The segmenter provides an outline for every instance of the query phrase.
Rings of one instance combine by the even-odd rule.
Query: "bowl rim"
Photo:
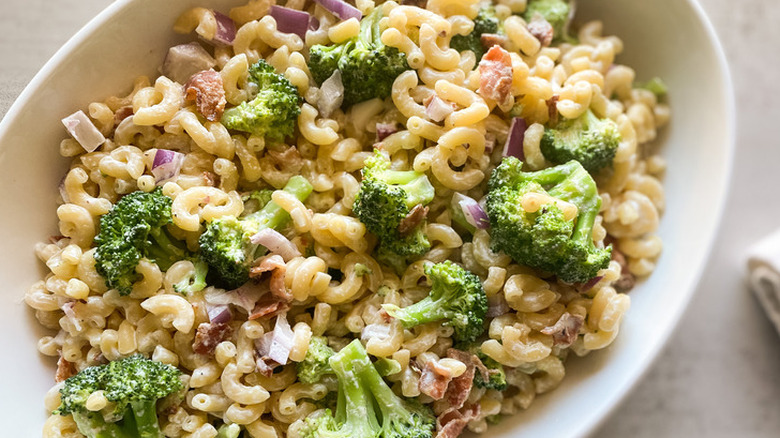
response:
[[[718,189],[717,204],[713,210],[716,214],[711,233],[703,249],[704,256],[697,263],[690,278],[691,286],[682,297],[667,325],[661,331],[648,355],[650,359],[639,364],[627,373],[627,384],[610,392],[606,402],[601,409],[593,412],[580,423],[580,427],[572,432],[572,437],[585,437],[591,435],[610,418],[619,405],[647,374],[660,357],[661,350],[667,345],[672,333],[679,325],[684,314],[698,290],[705,270],[713,256],[713,250],[716,238],[723,225],[723,218],[726,202],[732,190],[733,162],[735,151],[737,126],[734,87],[729,65],[724,48],[712,23],[699,0],[684,0],[697,19],[701,23],[718,65],[718,78],[723,88],[725,111],[724,128],[727,132],[726,147],[724,159],[725,167]],[[0,144],[4,143],[5,138],[31,96],[39,92],[56,72],[56,68],[108,21],[139,0],[116,0],[91,19],[59,48],[55,53],[39,70],[16,98],[0,121]]]

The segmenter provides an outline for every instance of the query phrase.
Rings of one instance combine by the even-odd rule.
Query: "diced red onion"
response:
[[[212,56],[196,42],[172,46],[168,51],[161,70],[162,74],[175,81],[180,84],[184,84],[189,80],[192,75],[201,71],[210,69],[216,66],[216,62]]]
[[[330,77],[321,84],[320,91],[320,95],[318,101],[318,107],[322,116],[325,117],[330,117],[334,110],[340,107],[343,101],[344,95],[344,87],[342,81],[342,74],[340,70],[336,69]]]
[[[87,152],[93,152],[107,140],[82,110],[76,112],[61,120],[69,133]]]
[[[276,21],[277,25],[277,30],[284,33],[292,33],[297,35],[303,39],[305,39],[305,35],[311,24],[311,15],[307,12],[298,10],[275,5],[271,5],[270,14]]]
[[[527,122],[522,118],[518,117],[514,117],[512,121],[507,139],[504,146],[503,155],[505,157],[511,156],[520,159],[521,161],[525,160],[523,145],[525,132],[527,128]]]
[[[319,20],[315,17],[314,16],[310,16],[310,22],[309,20],[308,30],[315,30],[319,29],[320,24]]]
[[[267,248],[270,252],[278,254],[283,258],[285,262],[301,255],[297,247],[288,239],[280,233],[270,228],[265,228],[249,238],[253,244],[259,244]]]
[[[425,107],[425,113],[427,117],[436,122],[441,122],[448,116],[455,111],[455,107],[451,103],[444,100],[433,94],[429,100],[428,98]]]
[[[504,297],[503,293],[500,292],[495,294],[488,297],[488,307],[487,311],[486,316],[491,318],[503,315],[507,313],[510,309]]]
[[[580,288],[580,292],[586,292],[590,290],[604,278],[604,276],[597,276],[584,283]]]
[[[351,18],[355,18],[359,21],[362,17],[362,13],[356,8],[341,0],[313,0],[322,6],[327,10],[337,17],[342,20],[347,20]]]
[[[376,123],[376,132],[377,140],[380,141],[397,132],[398,132],[398,127],[396,123]]]
[[[232,313],[228,305],[211,305],[207,303],[206,307],[209,320],[212,324],[227,323],[232,319]]]
[[[283,365],[287,363],[290,351],[293,346],[294,333],[291,328],[286,318],[286,314],[280,314],[277,318],[273,332],[273,336],[268,354],[269,358]]]
[[[495,147],[497,139],[496,138],[494,134],[490,133],[486,133],[485,136],[485,152],[488,154],[492,153]]]
[[[76,303],[75,301],[71,301],[63,304],[61,307],[66,317],[70,320],[74,327],[77,331],[81,331],[82,329],[81,321],[78,317],[75,312],[74,307]]]
[[[227,305],[232,304],[245,310],[247,314],[251,314],[254,308],[256,303],[262,295],[269,292],[267,285],[261,286],[250,281],[238,288],[230,291],[225,291],[221,289],[211,288],[207,288],[204,293],[204,298],[207,303],[214,305]]]
[[[459,193],[455,193],[453,196],[453,203],[458,205],[462,212],[466,221],[471,225],[478,229],[487,229],[490,225],[489,219],[483,208],[479,204],[477,201],[469,197]]]
[[[259,338],[254,341],[255,349],[257,353],[258,357],[267,357],[270,351],[274,333],[275,332],[271,331],[265,333]]]
[[[60,195],[62,199],[63,203],[69,203],[70,201],[69,196],[66,190],[65,191],[65,186],[64,181],[65,183],[65,177],[63,177],[60,181],[58,188]]]
[[[221,45],[232,45],[236,35],[236,26],[234,21],[229,17],[215,10],[213,11],[217,25],[216,33],[212,41]]]
[[[153,165],[151,171],[155,178],[156,184],[161,184],[178,176],[185,158],[184,154],[170,150],[158,149],[155,154]]]

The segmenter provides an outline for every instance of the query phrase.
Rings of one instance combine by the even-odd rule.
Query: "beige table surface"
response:
[[[700,0],[716,27],[726,49],[735,83],[738,107],[738,143],[730,197],[719,240],[693,302],[664,352],[645,378],[594,436],[607,438],[708,437],[780,437],[780,339],[744,286],[743,252],[747,246],[780,226],[780,180],[771,176],[780,174],[780,0]],[[104,0],[0,0],[0,117],[4,113],[29,80],[58,47],[111,1]]]

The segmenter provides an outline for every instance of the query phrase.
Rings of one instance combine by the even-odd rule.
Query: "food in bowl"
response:
[[[466,429],[484,433],[488,424],[527,408],[537,395],[553,390],[565,375],[565,358],[604,348],[615,339],[635,281],[651,273],[662,244],[655,234],[663,204],[663,159],[647,146],[670,115],[660,81],[635,88],[633,70],[613,63],[622,46],[619,38],[602,36],[598,21],[572,29],[573,4],[557,0],[491,4],[429,1],[425,6],[322,0],[309,6],[292,0],[282,7],[256,0],[223,14],[203,7],[186,11],[173,26],[183,34],[196,33],[201,40],[171,47],[155,81],[138,77],[130,94],[108,97],[62,120],[70,134],[59,150],[73,161],[60,187],[62,202],[57,209],[61,235],[35,249],[51,272],[24,297],[42,325],[55,331],[38,342],[41,353],[58,358],[55,386],[46,398],[45,436],[240,436],[397,436],[456,436]]]

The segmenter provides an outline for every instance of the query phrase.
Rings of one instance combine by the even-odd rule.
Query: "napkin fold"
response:
[[[748,277],[751,288],[770,320],[780,334],[780,229],[748,248],[747,256]]]

